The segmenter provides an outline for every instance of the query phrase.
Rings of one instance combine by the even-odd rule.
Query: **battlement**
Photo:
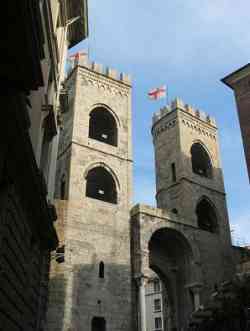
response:
[[[118,71],[114,69],[109,67],[105,67],[101,64],[94,62],[90,62],[87,54],[83,53],[79,55],[79,56],[75,61],[74,66],[79,65],[87,68],[97,73],[99,73],[115,80],[120,81],[126,84],[131,85],[132,81],[130,75],[124,73],[118,72]]]
[[[165,116],[172,112],[176,110],[181,110],[204,122],[213,126],[216,126],[216,122],[215,119],[204,112],[198,109],[194,109],[192,106],[185,104],[184,103],[180,98],[177,98],[172,101],[170,106],[168,105],[162,108],[161,108],[159,112],[154,113],[153,118],[153,125]]]

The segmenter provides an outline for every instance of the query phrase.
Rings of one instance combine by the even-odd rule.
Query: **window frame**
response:
[[[161,280],[157,279],[153,281],[153,287],[154,293],[159,293],[161,290],[161,286],[160,281]]]
[[[161,312],[162,310],[162,306],[161,299],[159,298],[155,298],[154,301],[154,312]]]

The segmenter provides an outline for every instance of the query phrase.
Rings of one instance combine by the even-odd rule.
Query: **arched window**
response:
[[[90,114],[89,125],[89,138],[91,138],[111,145],[116,146],[117,146],[117,127],[116,122],[112,114],[107,110],[103,107],[98,107],[93,110],[92,110]]]
[[[86,196],[92,198],[108,202],[115,204],[117,203],[117,195],[116,184],[111,174],[104,168],[100,166],[92,169],[88,172],[86,180]]]
[[[198,204],[196,210],[197,220],[198,226],[200,229],[214,233],[217,231],[217,219],[215,211],[213,207],[207,199],[203,198]]]
[[[92,331],[106,331],[106,322],[105,318],[101,317],[93,317],[92,321],[91,330]]]
[[[192,168],[193,172],[199,175],[204,177],[211,178],[212,176],[212,166],[210,158],[207,152],[202,145],[198,143],[194,143],[191,148],[191,152]]]
[[[99,264],[99,278],[104,278],[104,262],[101,261]]]

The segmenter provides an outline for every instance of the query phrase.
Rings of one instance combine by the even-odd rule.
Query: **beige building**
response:
[[[58,116],[61,110],[59,100],[63,101],[61,86],[67,49],[86,37],[88,33],[87,25],[87,2],[75,0],[41,0],[33,1],[27,0],[17,1],[5,1],[2,9],[5,17],[5,35],[1,42],[2,49],[0,70],[1,88],[1,105],[4,110],[0,123],[1,146],[0,167],[0,256],[1,263],[0,278],[0,300],[1,304],[0,321],[0,329],[5,331],[23,330],[27,331],[44,330],[48,291],[48,279],[50,252],[57,247],[58,241],[53,222],[57,219],[53,202],[55,165],[57,156]]]
[[[60,119],[61,113],[67,105],[67,93],[62,84],[64,78],[66,60],[68,48],[72,47],[88,36],[88,23],[87,0],[75,0],[65,1],[53,0],[45,1],[40,1],[41,21],[41,25],[44,32],[44,43],[43,48],[44,56],[41,60],[41,67],[43,84],[34,91],[31,91],[29,98],[30,106],[29,110],[30,126],[29,132],[37,164],[42,170],[48,189],[48,199],[53,201],[54,195],[55,178],[57,151],[59,133]],[[35,108],[40,111],[34,111]]]
[[[164,327],[163,301],[164,297],[166,301],[166,295],[163,295],[163,285],[158,276],[153,273],[151,277],[147,282],[145,286],[145,293],[146,315],[146,331],[167,331],[166,326]],[[167,302],[165,301],[164,305],[167,306]]]

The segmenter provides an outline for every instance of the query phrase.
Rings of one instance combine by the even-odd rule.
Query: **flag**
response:
[[[86,53],[82,52],[77,52],[69,56],[69,60],[73,61],[78,60],[79,60],[80,56],[82,55],[86,55]]]
[[[166,96],[166,86],[164,86],[166,85],[162,86],[158,88],[156,88],[148,92],[148,95],[149,99],[153,100],[157,100],[161,98],[165,98]]]
[[[68,56],[67,61],[69,65],[71,68],[78,64],[81,56],[83,55],[87,55],[87,53],[83,52],[76,52],[76,53],[69,55],[69,58]]]
[[[73,54],[72,54],[67,57],[67,70],[66,70],[68,74],[69,74],[74,67],[79,64],[79,59],[80,61],[81,56],[87,55],[87,53],[83,52],[77,52]]]

